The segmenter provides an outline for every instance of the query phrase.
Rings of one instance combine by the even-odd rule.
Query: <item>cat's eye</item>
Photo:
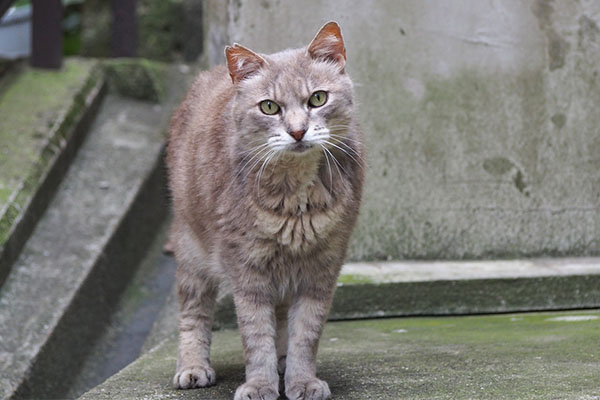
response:
[[[273,115],[278,113],[280,109],[279,105],[273,101],[271,100],[265,100],[260,102],[260,108],[263,113],[267,115]]]
[[[327,93],[324,91],[318,91],[313,93],[309,99],[309,105],[312,107],[320,107],[326,103],[327,101]]]

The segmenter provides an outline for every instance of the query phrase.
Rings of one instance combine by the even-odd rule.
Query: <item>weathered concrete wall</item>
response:
[[[323,23],[334,18],[342,25],[348,53],[348,70],[355,81],[360,115],[366,133],[369,152],[369,170],[364,205],[350,251],[350,259],[423,258],[467,258],[600,253],[600,3],[596,0],[569,1],[481,0],[338,1],[205,0],[205,62],[209,65],[221,64],[224,44],[235,41],[263,53],[307,44]]]

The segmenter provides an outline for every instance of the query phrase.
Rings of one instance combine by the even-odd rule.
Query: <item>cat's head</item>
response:
[[[268,55],[258,54],[238,44],[226,47],[225,52],[229,72],[236,89],[236,95],[233,101],[233,115],[239,137],[235,138],[245,151],[254,153],[261,157],[282,154],[290,154],[301,156],[334,148],[345,135],[353,113],[353,85],[345,71],[346,53],[340,28],[336,22],[326,23],[307,47]]]

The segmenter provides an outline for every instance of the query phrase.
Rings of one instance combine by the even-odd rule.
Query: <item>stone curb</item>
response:
[[[97,111],[99,105],[106,91],[105,79],[99,66],[94,66],[88,78],[69,106],[52,126],[52,132],[49,139],[39,154],[39,161],[38,166],[30,175],[25,177],[6,205],[0,211],[0,226],[7,227],[7,235],[0,248],[0,286],[2,285],[25,243],[31,234],[37,222],[45,211],[76,153],[84,139]]]
[[[165,102],[160,105],[107,95],[88,138],[77,154],[53,201],[25,245],[0,291],[0,352],[0,398],[63,398],[97,340],[106,328],[122,293],[167,215],[166,170],[164,164],[164,138],[172,109],[179,101],[187,83],[174,66]],[[44,298],[40,305],[27,299]],[[63,241],[56,233],[66,229]]]

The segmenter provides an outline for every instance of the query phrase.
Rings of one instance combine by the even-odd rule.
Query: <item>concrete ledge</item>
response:
[[[575,309],[600,307],[600,258],[572,258],[568,259],[540,259],[507,261],[366,263],[348,264],[343,269],[330,315],[331,320],[359,318],[423,315],[447,315]]]
[[[97,339],[104,331],[121,293],[128,283],[135,269],[166,215],[166,184],[162,152],[167,125],[173,108],[184,94],[185,78],[174,68],[168,87],[167,100],[162,106],[110,95],[102,105],[87,140],[80,149],[49,207],[26,244],[0,292],[0,398],[62,398]]]
[[[597,377],[600,373],[600,355],[593,350],[600,345],[597,333],[600,328],[600,311],[522,314],[487,316],[387,319],[328,323],[321,340],[318,358],[318,376],[329,383],[334,399],[354,400],[377,399],[383,400],[412,399],[582,399],[598,399]],[[243,382],[244,372],[241,339],[236,331],[227,330],[214,333],[211,359],[217,375],[217,384],[210,388],[185,391],[172,389],[171,380],[175,370],[177,342],[175,337],[170,337],[131,365],[81,397],[85,400],[184,399],[231,400],[236,387]]]
[[[104,93],[104,78],[95,61],[72,59],[66,61],[65,71],[59,72],[24,71],[5,92],[0,100],[0,114],[4,120],[0,125],[2,151],[8,151],[2,164],[6,172],[0,175],[0,192],[5,192],[0,198],[0,286],[3,283],[25,242],[31,234],[36,224],[46,209],[76,152],[82,142],[95,115]],[[57,92],[52,92],[57,83],[66,86]],[[23,157],[24,146],[29,156]],[[50,101],[43,97],[57,96]],[[38,137],[40,129],[45,131]],[[23,158],[29,158],[27,162],[23,163]]]

